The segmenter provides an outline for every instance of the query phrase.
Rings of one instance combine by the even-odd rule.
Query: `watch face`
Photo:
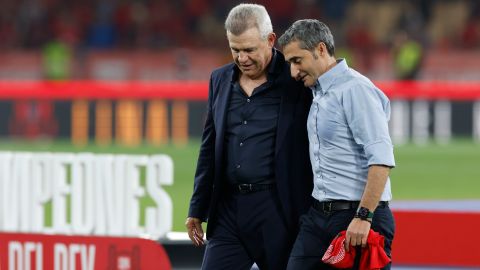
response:
[[[359,217],[363,219],[365,219],[369,217],[369,212],[370,212],[367,208],[363,207],[360,207],[357,212]]]
[[[362,207],[360,207],[357,212],[357,216],[361,219],[369,219],[373,218],[373,213],[368,210],[368,208]]]

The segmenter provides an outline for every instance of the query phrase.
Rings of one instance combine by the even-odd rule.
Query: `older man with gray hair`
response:
[[[285,269],[290,251],[298,229],[298,217],[307,210],[311,202],[309,195],[312,189],[310,164],[308,158],[308,138],[305,126],[312,96],[307,89],[290,77],[289,67],[282,54],[273,47],[276,38],[267,12],[263,6],[252,4],[240,4],[231,10],[225,22],[227,38],[234,62],[213,71],[210,80],[207,116],[203,134],[188,217],[186,223],[189,236],[195,246],[204,245],[202,222],[208,221],[207,232],[207,244],[201,269],[250,269],[255,262],[260,269]]]

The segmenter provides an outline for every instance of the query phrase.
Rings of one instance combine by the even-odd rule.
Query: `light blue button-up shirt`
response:
[[[388,126],[390,115],[390,103],[387,97],[367,78],[349,67],[344,59],[340,59],[334,67],[319,77],[315,86],[311,87],[314,96],[307,123],[310,147],[310,156],[314,177],[314,188],[312,196],[319,201],[341,200],[360,201],[365,188],[369,165],[378,165],[395,166],[392,143],[389,135]],[[380,201],[388,201],[392,199],[390,179],[388,179]]]

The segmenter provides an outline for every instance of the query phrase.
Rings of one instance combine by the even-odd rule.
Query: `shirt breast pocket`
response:
[[[322,147],[329,149],[329,148],[333,148],[339,142],[340,138],[344,136],[342,133],[346,131],[346,126],[345,122],[342,117],[342,116],[335,112],[330,112],[323,110],[319,112],[319,117],[317,123],[318,134],[320,143],[321,143]]]

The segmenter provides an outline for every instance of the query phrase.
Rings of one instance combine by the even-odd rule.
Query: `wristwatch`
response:
[[[359,207],[354,217],[357,218],[362,219],[360,220],[365,220],[371,223],[373,218],[374,213],[369,210],[368,208],[364,207]]]

